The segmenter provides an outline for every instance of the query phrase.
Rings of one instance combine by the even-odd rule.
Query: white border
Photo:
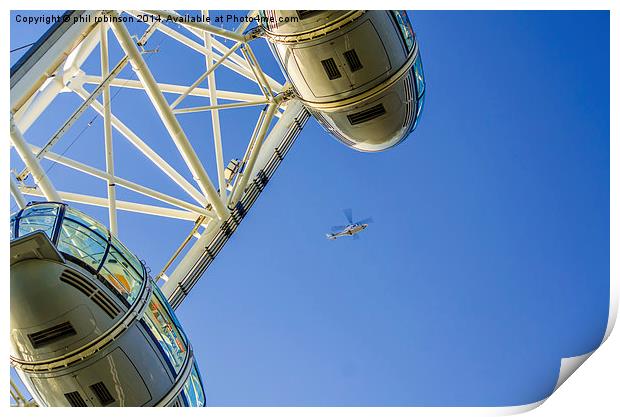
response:
[[[620,345],[616,335],[599,348],[594,360],[588,362],[569,383],[561,385],[594,352],[588,352],[576,357],[562,359],[560,375],[556,389],[561,388],[549,398],[544,407],[537,408],[532,414],[538,416],[560,415],[565,416],[580,415],[608,415],[619,408],[620,402],[614,388],[620,367],[617,353]],[[611,10],[611,101],[610,114],[619,115],[618,101],[619,93],[617,80],[620,69],[618,64],[620,8],[613,0],[554,0],[510,0],[504,1],[476,0],[472,1],[436,0],[384,1],[380,3],[359,1],[338,1],[337,6],[341,9],[369,9],[373,8],[427,10],[445,9],[450,10],[513,10],[517,9],[536,10]],[[308,415],[340,415],[353,414],[357,416],[374,415],[502,415],[519,413],[534,409],[545,401],[514,407],[480,408],[311,408],[213,408],[198,410],[184,410],[184,412],[207,412],[211,415],[234,415],[238,413],[269,416]],[[156,0],[144,1],[112,1],[88,3],[88,7],[123,8],[149,8],[166,9],[177,8],[198,9],[206,7],[210,9],[255,9],[266,4],[276,9],[313,8],[334,8],[335,2],[323,0],[308,2],[274,0],[264,1],[251,1],[229,0],[220,4],[194,0],[183,2],[182,6],[176,2]],[[618,224],[615,215],[618,211],[618,143],[612,140],[610,151],[611,184],[610,195],[610,307],[608,324],[604,340],[608,340],[616,320],[618,304],[618,265],[612,254],[619,253],[617,240]],[[2,3],[4,23],[8,23],[10,9],[78,9],[85,6],[83,1],[63,0],[52,3],[39,0],[26,3],[11,0]],[[4,35],[0,52],[0,77],[5,80],[1,88],[4,106],[8,105],[9,49],[9,37]],[[84,410],[70,409],[21,410],[7,407],[11,415],[26,412],[38,412],[82,415]],[[8,320],[9,290],[2,293],[6,312],[0,318],[8,332]],[[0,166],[8,173],[8,151],[0,154]],[[616,119],[611,118],[611,138],[618,139],[618,124]],[[8,240],[1,240],[0,247],[4,259],[8,259]],[[0,357],[8,357],[7,342],[0,344]],[[8,192],[2,203],[6,219],[9,213]],[[0,119],[0,127],[8,133],[8,117]],[[89,414],[108,413],[106,409],[89,409]],[[9,374],[5,372],[4,383],[5,393],[9,388]],[[147,412],[166,413],[174,410],[151,409]],[[4,267],[4,278],[9,276],[8,261]],[[134,412],[130,409],[114,410],[122,414]]]

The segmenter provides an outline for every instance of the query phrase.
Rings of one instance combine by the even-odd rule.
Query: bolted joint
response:
[[[291,87],[287,89],[286,89],[276,96],[276,100],[278,104],[280,104],[292,99],[296,97],[297,96],[295,90]]]
[[[253,28],[244,34],[245,41],[248,42],[255,39],[262,37],[266,34],[265,29],[261,26],[260,25],[254,28]]]

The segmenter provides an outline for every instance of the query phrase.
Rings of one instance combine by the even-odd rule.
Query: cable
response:
[[[27,47],[29,47],[35,44],[37,42],[35,42],[25,45],[22,46],[14,49],[9,51],[11,52],[9,53],[12,53],[18,51]]]
[[[82,135],[94,122],[99,116],[97,112],[95,115],[88,123],[76,136],[70,144],[60,154],[60,156],[64,156],[68,151],[76,142]],[[135,72],[134,71],[128,80],[121,86],[117,90],[110,99],[109,103],[111,104],[112,102],[130,81],[133,81],[133,77],[135,77]],[[167,38],[163,35],[155,50],[159,50],[160,46],[164,43]],[[45,172],[47,175],[53,167],[57,165],[57,162],[54,161],[48,168]],[[148,54],[144,61],[146,61],[150,58],[152,54]]]
[[[100,116],[97,112],[92,119],[82,129],[74,138],[70,144],[60,153],[60,156],[64,156],[69,150],[93,123]],[[110,99],[110,105],[112,102],[130,81],[133,81],[133,77],[135,77],[135,72],[132,72],[131,75],[124,84],[120,86]],[[158,44],[154,50],[158,50],[161,46],[167,39],[167,37],[162,35]],[[57,164],[54,160],[50,165],[45,171],[46,176]],[[26,45],[16,49],[17,50],[33,45],[34,43]],[[146,55],[145,61],[149,60],[149,59],[152,54]],[[14,202],[12,206],[18,208]],[[11,207],[11,211],[13,210]]]

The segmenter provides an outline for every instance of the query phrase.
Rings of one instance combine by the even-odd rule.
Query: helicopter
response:
[[[340,237],[352,236],[354,240],[360,239],[358,233],[364,230],[368,227],[368,224],[373,222],[372,217],[353,222],[352,209],[348,209],[344,209],[343,212],[349,223],[347,225],[333,226],[332,229],[332,233],[327,233],[326,238],[330,240],[334,240]]]

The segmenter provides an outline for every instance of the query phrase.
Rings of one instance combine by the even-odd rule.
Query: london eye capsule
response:
[[[11,362],[37,402],[45,406],[199,406],[205,405],[204,389],[190,343],[168,303],[139,260],[101,224],[90,217],[63,203],[31,203],[11,217],[10,329]]]
[[[275,11],[265,10],[260,13],[260,21],[271,48],[283,71],[299,97],[324,128],[337,139],[356,150],[370,152],[385,150],[401,142],[414,130],[421,115],[425,93],[425,82],[418,44],[406,11],[357,11],[317,10]]]

